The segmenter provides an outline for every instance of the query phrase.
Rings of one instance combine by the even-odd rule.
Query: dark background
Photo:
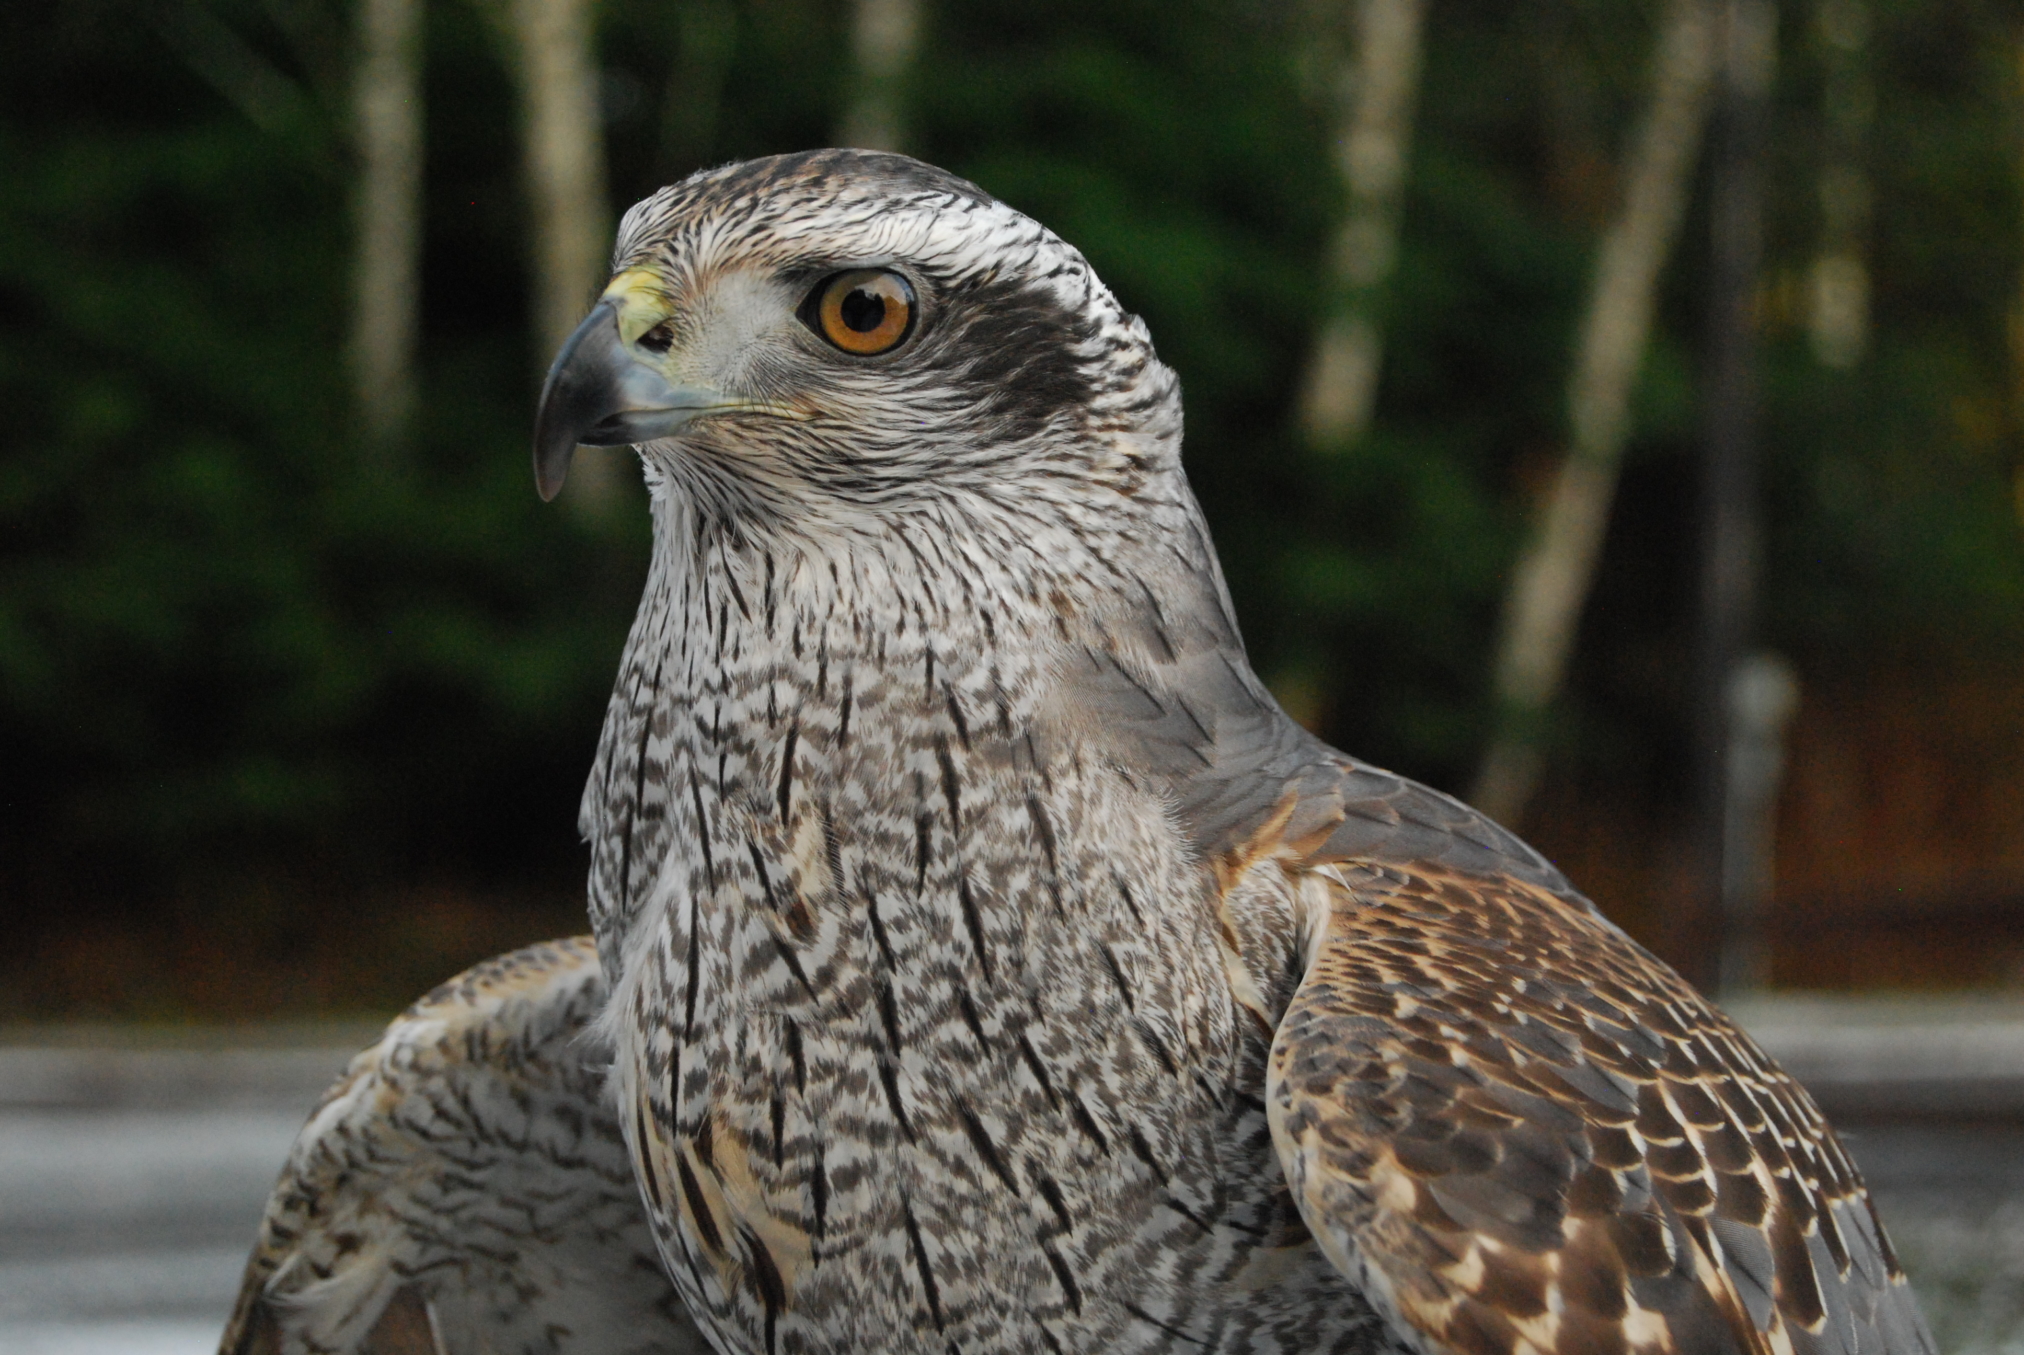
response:
[[[375,458],[352,427],[344,355],[350,279],[349,7],[332,0],[29,0],[0,7],[0,933],[0,1018],[249,1016],[370,1010],[400,1001],[486,951],[583,926],[574,807],[647,556],[642,498],[599,520],[539,504],[526,462],[534,373],[516,99],[494,10],[449,0],[428,7],[422,414],[409,456]],[[1190,472],[1214,526],[1257,664],[1294,709],[1346,750],[1461,791],[1490,732],[1489,670],[1499,602],[1531,508],[1564,443],[1564,392],[1577,317],[1651,51],[1658,4],[1568,0],[1433,3],[1375,430],[1345,459],[1304,453],[1289,412],[1323,301],[1323,253],[1342,206],[1301,10],[1198,0],[935,3],[906,97],[911,150],[978,182],[1082,247],[1184,379]],[[1848,372],[1819,365],[1802,330],[1803,276],[1820,236],[1821,56],[1811,3],[1782,6],[1763,294],[1766,555],[1759,637],[1795,662],[1804,688],[1780,824],[1774,975],[1819,986],[2024,984],[2024,319],[2024,11],[1980,0],[1877,0],[1867,53],[1876,111],[1861,155],[1872,186],[1870,351]],[[1702,183],[1672,262],[1603,563],[1527,831],[1640,937],[1677,959],[1684,894],[1695,467],[1708,241]],[[700,165],[831,142],[850,78],[847,14],[838,0],[740,0],[720,58],[687,3],[610,0],[598,29],[613,211]]]

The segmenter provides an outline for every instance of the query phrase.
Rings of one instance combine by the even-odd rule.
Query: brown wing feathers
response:
[[[1435,1347],[1486,1355],[1525,1351],[1682,1351],[1913,1352],[1933,1349],[1855,1169],[1805,1093],[1671,972],[1575,902],[1523,881],[1425,867],[1360,863],[1313,867],[1305,888],[1320,900],[1313,964],[1278,1028],[1267,1091],[1275,1137],[1302,1213],[1335,1262]]]

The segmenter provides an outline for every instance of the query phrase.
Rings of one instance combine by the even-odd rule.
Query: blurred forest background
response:
[[[623,206],[702,165],[836,142],[893,144],[971,178],[1073,241],[1150,328],[1187,392],[1189,469],[1215,529],[1256,662],[1295,714],[1356,755],[1467,794],[1503,730],[1530,758],[1501,807],[1641,940],[1704,971],[1694,917],[1694,695],[1701,497],[1720,188],[1699,130],[1727,58],[1665,56],[1691,0],[1082,0],[26,0],[0,8],[0,911],[0,1018],[251,1016],[363,1011],[399,1003],[483,952],[583,927],[575,805],[648,554],[642,493],[621,463],[551,507],[534,497],[526,453],[533,393],[559,313],[582,312],[597,281],[569,273],[572,229],[599,255]],[[1755,334],[1762,553],[1752,636],[1797,671],[1767,929],[1773,982],[1814,987],[2024,985],[2024,8],[1991,0],[1782,0],[1761,54],[1761,251],[1745,299]],[[1621,477],[1560,683],[1510,685],[1507,589],[1567,478],[1570,446]],[[359,206],[405,126],[419,133],[418,293],[380,293],[395,330],[411,299],[419,335],[357,365],[360,222],[400,234],[401,212]],[[1650,343],[1582,345],[1592,299],[1636,197],[1639,145],[1670,96],[1677,209],[1645,201]],[[1568,390],[1629,351],[1621,433],[1584,431]],[[417,95],[372,131],[369,57],[417,60]],[[524,151],[527,128],[575,136]]]

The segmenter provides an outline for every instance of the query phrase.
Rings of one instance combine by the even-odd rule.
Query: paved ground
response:
[[[196,1355],[214,1350],[262,1206],[289,1145],[317,1095],[372,1032],[354,1029],[241,1033],[163,1046],[131,1031],[78,1030],[0,1034],[0,1353],[7,1355]]]
[[[264,1197],[302,1117],[298,1111],[226,1110],[31,1111],[0,1114],[0,1349],[18,1355],[96,1352],[194,1352],[213,1349]]]
[[[2008,1126],[1852,1126],[1845,1135],[1876,1196],[1883,1218],[1911,1276],[1944,1355],[2024,1355],[2024,1122]]]
[[[0,1032],[0,1351],[8,1355],[206,1355],[214,1348],[259,1211],[283,1155],[317,1091],[369,1033],[351,1028],[342,1032],[262,1032],[251,1049],[245,1034],[160,1048],[123,1031]],[[2024,1099],[2003,1115],[2011,1079],[2024,1088],[2024,1022],[2008,1011],[1775,1003],[1746,1011],[1745,1018],[1828,1100],[1866,1114],[1900,1115],[1928,1103],[1976,1111],[1979,1122],[1853,1121],[1845,1134],[1868,1175],[1947,1355],[2024,1355]]]

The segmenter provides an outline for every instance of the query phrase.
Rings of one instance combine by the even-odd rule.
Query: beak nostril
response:
[[[642,335],[637,342],[639,346],[657,354],[664,354],[671,348],[673,341],[673,333],[665,322],[655,326]]]

